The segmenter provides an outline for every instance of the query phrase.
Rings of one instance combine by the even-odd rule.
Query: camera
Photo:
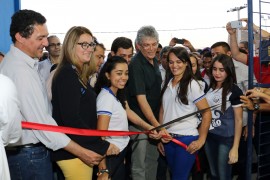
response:
[[[231,22],[231,27],[235,29],[243,27],[242,26],[242,21],[231,21],[230,24]]]
[[[184,39],[173,38],[175,39],[175,43],[180,44],[184,44]]]

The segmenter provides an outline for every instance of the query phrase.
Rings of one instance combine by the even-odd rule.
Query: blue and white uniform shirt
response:
[[[212,120],[210,126],[209,132],[217,135],[225,137],[229,137],[234,136],[235,121],[234,118],[234,112],[233,108],[241,106],[242,102],[240,100],[240,96],[244,94],[242,92],[241,90],[237,85],[233,85],[231,92],[228,93],[226,99],[227,100],[226,104],[226,108],[225,112],[221,112],[222,96],[222,92],[223,88],[214,90],[211,88],[206,95],[207,100],[209,104],[209,106],[220,105],[220,106],[214,109],[212,109]]]
[[[179,102],[177,95],[177,91],[179,86],[179,84],[173,87],[172,84],[172,80],[170,80],[164,93],[162,101],[162,105],[164,110],[163,119],[163,123],[166,123],[183,116],[192,113],[196,112],[198,110],[196,104],[198,102],[204,98],[205,98],[205,95],[203,89],[204,88],[201,84],[194,80],[192,80],[188,86],[187,97],[188,101],[188,105],[182,104],[184,103]],[[168,132],[171,133],[183,135],[190,135],[194,136],[198,135],[197,124],[198,119],[196,115],[194,115],[175,123],[167,127]]]
[[[117,99],[113,93],[109,88],[102,88],[102,89],[97,98],[97,115],[105,115],[110,116],[110,120],[108,130],[129,131],[128,127],[128,123],[127,114],[121,103]],[[120,150],[121,151],[126,147],[129,141],[129,136],[109,136],[111,137],[106,137],[105,140],[117,146]]]

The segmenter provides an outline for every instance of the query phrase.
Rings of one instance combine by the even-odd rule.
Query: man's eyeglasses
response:
[[[96,47],[96,43],[92,42],[90,43],[84,42],[80,43],[76,43],[79,45],[85,50],[87,50],[89,47],[94,48]]]
[[[48,47],[54,47],[54,48],[62,46],[61,45],[61,43],[58,43],[54,44],[56,43],[52,43],[48,45],[50,46]]]

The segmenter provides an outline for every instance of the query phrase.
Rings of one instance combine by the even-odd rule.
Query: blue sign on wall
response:
[[[12,15],[17,11],[20,10],[20,0],[1,0],[0,3],[0,51],[4,53],[5,54],[7,53],[12,43],[11,38],[9,34],[9,31],[11,20]]]

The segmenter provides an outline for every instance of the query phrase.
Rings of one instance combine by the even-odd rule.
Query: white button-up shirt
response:
[[[42,83],[44,83],[45,84],[48,79],[50,75],[50,70],[52,66],[52,64],[49,58],[47,59],[46,59],[38,63],[38,68]]]
[[[46,91],[45,86],[42,82],[38,73],[38,59],[34,59],[29,56],[19,49],[11,45],[11,49],[6,55],[3,61],[0,65],[0,73],[1,73],[9,77],[14,83],[17,89],[19,101],[21,105],[20,110],[24,121],[39,123],[44,124],[57,125],[55,121],[51,115],[51,105],[48,99]],[[57,150],[66,146],[70,142],[70,138],[65,135],[66,134],[45,131],[29,130],[23,130],[21,138],[17,145],[23,145],[25,144],[42,142],[45,146],[53,150]]]
[[[0,74],[0,129],[0,179],[6,180],[10,180],[10,175],[9,171],[8,164],[4,147],[8,144],[14,143],[18,141],[21,136],[22,131],[21,128],[21,120],[22,118],[19,109],[19,102],[17,96],[17,92],[15,86],[9,78],[5,76]]]

